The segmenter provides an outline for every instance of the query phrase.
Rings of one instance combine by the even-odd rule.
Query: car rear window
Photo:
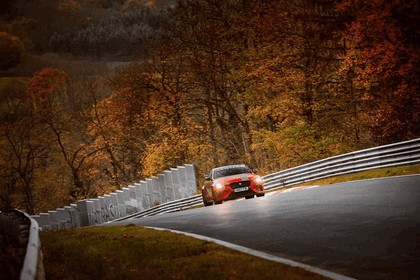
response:
[[[224,167],[216,169],[213,172],[213,179],[217,179],[217,178],[235,175],[237,174],[252,173],[252,172],[248,167],[244,166],[240,166],[238,167]]]

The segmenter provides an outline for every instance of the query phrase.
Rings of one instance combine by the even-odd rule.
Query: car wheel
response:
[[[249,195],[251,196],[245,196],[245,199],[250,199],[254,198],[254,195]]]
[[[262,194],[258,194],[255,196],[260,197],[261,197],[265,196],[265,193],[260,193]]]
[[[204,194],[202,194],[202,198],[204,206],[207,206],[205,207],[213,205],[213,203],[211,202],[207,202],[204,197]]]
[[[216,197],[213,191],[212,189],[212,195],[214,204],[216,204],[217,205],[222,203],[222,201],[219,201],[214,198]]]

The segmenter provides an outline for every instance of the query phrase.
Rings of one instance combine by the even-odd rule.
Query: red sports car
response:
[[[252,198],[256,195],[258,197],[265,195],[264,188],[264,183],[262,178],[254,173],[250,168],[243,164],[239,165],[232,165],[219,167],[212,169],[208,176],[206,174],[204,184],[202,188],[202,198],[205,206],[222,203],[222,201],[243,197],[247,199]]]

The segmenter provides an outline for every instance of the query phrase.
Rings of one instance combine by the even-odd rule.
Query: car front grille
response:
[[[243,181],[241,182],[231,183],[230,186],[233,190],[234,189],[244,187],[249,187],[250,185],[250,181]]]

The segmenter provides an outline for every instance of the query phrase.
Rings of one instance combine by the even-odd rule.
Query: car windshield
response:
[[[247,167],[245,166],[236,166],[234,167],[226,167],[218,168],[213,171],[213,179],[217,179],[217,178],[229,176],[238,174],[251,173],[253,172]]]

